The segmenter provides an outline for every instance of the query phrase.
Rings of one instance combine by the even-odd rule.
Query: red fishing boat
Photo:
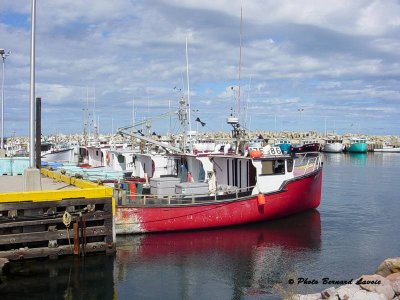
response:
[[[282,154],[278,147],[265,147],[264,152],[237,154],[203,154],[199,153],[195,155],[185,154],[173,156],[174,166],[170,175],[151,179],[148,185],[138,182],[131,185],[140,189],[142,193],[131,193],[128,201],[122,205],[117,205],[115,221],[117,234],[127,234],[200,229],[235,225],[269,220],[302,212],[319,206],[321,197],[322,175],[322,162],[318,153],[308,153],[300,158]]]
[[[291,150],[291,153],[301,153],[312,152],[316,152],[320,151],[321,145],[319,141],[315,140],[304,140],[299,144],[293,145],[290,150]]]

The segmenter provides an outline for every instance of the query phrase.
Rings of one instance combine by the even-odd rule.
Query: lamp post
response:
[[[30,63],[30,85],[29,120],[29,154],[29,168],[36,168],[35,157],[35,46],[36,24],[36,0],[32,0],[31,17],[31,40]]]
[[[0,149],[3,149],[4,147],[4,91],[5,71],[5,60],[11,53],[11,51],[5,52],[5,50],[4,49],[0,49],[0,55],[2,59],[2,74],[1,101],[1,136]]]

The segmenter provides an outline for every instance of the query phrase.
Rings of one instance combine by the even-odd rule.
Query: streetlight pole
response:
[[[2,89],[1,96],[1,136],[0,149],[4,149],[4,90],[5,72],[5,58],[11,54],[11,50],[6,53],[4,49],[0,49],[0,53],[2,60],[2,84],[1,91]]]
[[[29,134],[29,154],[30,152],[29,159],[29,168],[36,168],[35,159],[35,42],[36,20],[36,0],[32,0],[31,23],[31,42],[30,65],[30,96],[29,123],[30,127]]]
[[[36,18],[36,0],[32,0],[31,17],[31,40],[30,63],[30,90],[29,113],[29,167],[24,170],[24,191],[41,190],[41,182],[40,169],[36,165],[36,142],[35,144],[36,135],[35,116],[36,118],[35,87],[35,40]],[[37,142],[40,143],[40,136]],[[40,131],[38,127],[38,134]]]

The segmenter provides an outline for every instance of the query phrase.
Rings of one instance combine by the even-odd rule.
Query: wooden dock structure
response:
[[[78,255],[82,256],[96,252],[115,253],[115,233],[113,216],[115,212],[115,206],[112,188],[71,177],[42,168],[41,174],[76,188],[72,189],[48,190],[41,191],[0,193],[0,258],[6,258],[11,261],[16,260],[46,257],[52,258],[64,255]]]

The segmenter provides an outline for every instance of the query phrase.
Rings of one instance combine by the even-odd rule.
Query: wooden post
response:
[[[73,254],[75,255],[79,255],[79,250],[80,246],[79,241],[79,218],[77,221],[73,223],[73,227],[74,241],[74,247]]]
[[[40,169],[41,167],[41,99],[42,98],[38,97],[36,99],[36,123],[35,121],[36,127],[36,137],[35,141],[36,155],[36,168]]]

